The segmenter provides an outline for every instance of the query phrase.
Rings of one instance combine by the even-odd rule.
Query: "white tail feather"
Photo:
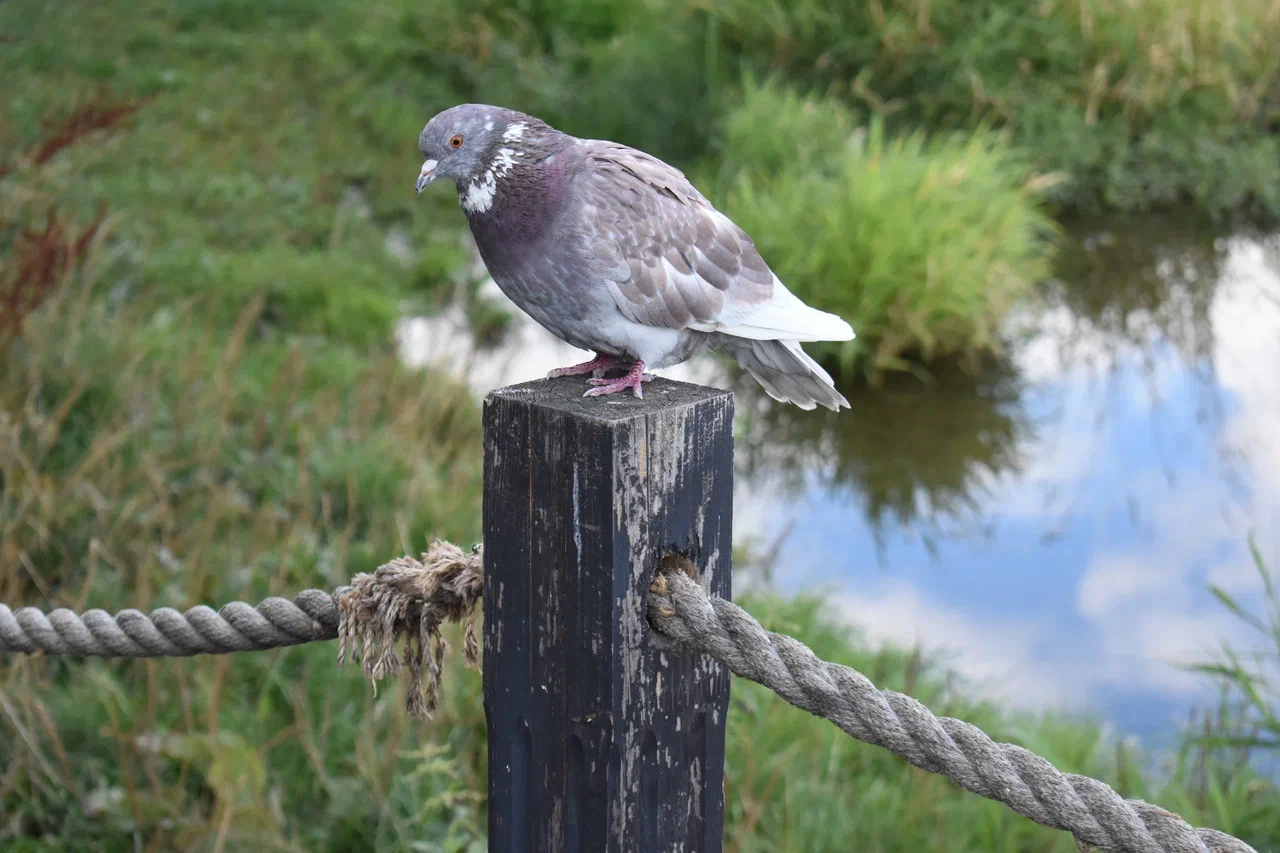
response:
[[[808,306],[796,297],[775,276],[773,293],[770,301],[738,317],[729,325],[717,322],[693,324],[689,327],[699,331],[712,332],[754,340],[781,340],[805,342],[820,341],[842,341],[854,339],[855,334],[850,325],[840,317]]]

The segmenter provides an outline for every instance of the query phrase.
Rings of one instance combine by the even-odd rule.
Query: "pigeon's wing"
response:
[[[757,251],[750,237],[711,205],[677,169],[649,155],[626,146],[600,141],[584,141],[584,168],[578,176],[583,204],[582,227],[591,252],[621,313],[630,320],[647,326],[730,333],[774,300],[776,289],[786,292]]]

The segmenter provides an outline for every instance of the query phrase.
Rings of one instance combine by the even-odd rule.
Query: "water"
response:
[[[1226,641],[1244,651],[1263,640],[1216,602],[1208,588],[1215,583],[1260,610],[1262,585],[1247,548],[1251,532],[1271,566],[1280,560],[1280,236],[1210,235],[1159,222],[1115,232],[1080,233],[1059,266],[1064,280],[1048,287],[1043,299],[1010,321],[1010,352],[978,369],[943,365],[926,384],[913,377],[893,377],[881,387],[848,389],[853,413],[806,412],[775,404],[715,359],[702,359],[663,373],[672,378],[730,387],[740,394],[736,530],[750,532],[761,564],[756,576],[785,591],[820,590],[872,639],[919,645],[945,655],[954,669],[984,693],[1025,708],[1063,707],[1086,712],[1151,745],[1165,745],[1193,707],[1213,701],[1212,687],[1177,664],[1207,659]],[[498,349],[476,346],[460,310],[401,324],[403,350],[409,362],[440,362],[471,383],[477,394],[586,358],[521,317]]]

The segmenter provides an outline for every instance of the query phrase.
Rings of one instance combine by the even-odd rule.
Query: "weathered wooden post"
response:
[[[717,390],[659,379],[647,384],[643,401],[624,395],[584,399],[581,378],[533,382],[497,390],[484,403],[484,543],[484,694],[489,736],[489,850],[494,853],[710,853],[722,850],[724,745],[729,689],[728,671],[709,659],[662,652],[643,613],[650,581],[664,552],[683,552],[701,569],[704,583],[715,595],[730,596],[733,395]]]

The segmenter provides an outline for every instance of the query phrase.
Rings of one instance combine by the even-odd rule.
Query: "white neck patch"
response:
[[[505,129],[503,136],[504,141],[511,142],[522,139],[526,124],[522,122],[512,124]]]
[[[461,194],[461,204],[468,213],[482,213],[491,209],[496,193],[498,180],[507,174],[519,158],[521,154],[512,148],[502,147],[482,178],[469,185],[465,193]],[[520,137],[509,137],[511,127],[503,135],[509,142]],[[524,125],[512,125],[522,129]]]

